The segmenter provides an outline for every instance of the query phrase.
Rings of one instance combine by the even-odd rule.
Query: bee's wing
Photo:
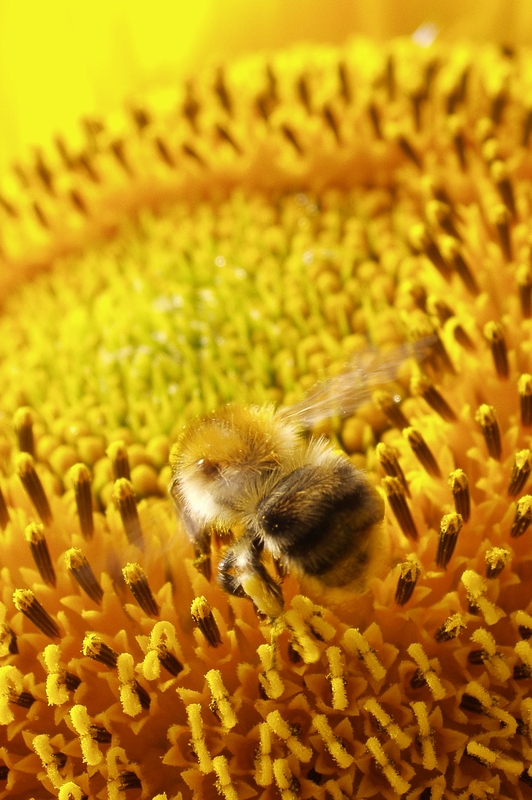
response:
[[[299,402],[291,406],[279,409],[278,413],[282,418],[295,422],[305,428],[310,428],[315,422],[335,416],[349,416],[359,407],[370,400],[375,389],[394,380],[401,364],[408,358],[412,357],[419,362],[427,356],[434,341],[434,337],[426,337],[416,342],[404,344],[384,352],[370,347],[354,355],[343,372],[317,385]]]

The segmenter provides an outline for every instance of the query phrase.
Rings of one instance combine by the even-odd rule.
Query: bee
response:
[[[399,366],[411,355],[419,362],[431,349],[426,339],[382,353],[369,349],[358,355],[341,374],[319,384],[300,402],[288,407],[227,405],[190,422],[171,451],[172,478],[169,489],[195,553],[195,566],[210,578],[211,536],[232,537],[218,565],[218,582],[231,595],[251,598],[262,613],[275,618],[283,612],[283,595],[278,581],[267,567],[268,555],[282,572],[291,571],[324,587],[344,587],[356,593],[363,592],[382,551],[383,499],[364,471],[354,466],[343,452],[338,452],[326,438],[303,435],[318,421],[338,414],[346,416],[370,399],[375,388],[395,379]]]

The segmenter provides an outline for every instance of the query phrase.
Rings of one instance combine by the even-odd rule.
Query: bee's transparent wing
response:
[[[384,352],[370,347],[354,355],[342,373],[316,385],[301,401],[288,407],[282,408],[278,412],[282,418],[295,422],[305,428],[309,428],[318,421],[336,416],[348,416],[365,403],[370,401],[373,393],[379,387],[394,380],[401,365],[407,358],[413,358],[419,362],[429,355],[431,347],[434,343],[436,337],[426,337],[414,343],[406,343]]]

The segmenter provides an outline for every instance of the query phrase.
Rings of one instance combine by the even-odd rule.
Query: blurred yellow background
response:
[[[119,105],[132,93],[172,82],[202,65],[253,51],[274,48],[298,41],[341,43],[354,34],[363,33],[381,39],[397,35],[410,35],[420,24],[431,21],[438,26],[440,38],[492,38],[505,43],[531,42],[532,3],[528,0],[387,0],[206,0],[133,2],[125,0],[97,0],[75,3],[70,0],[28,0],[0,0],[0,172],[34,143],[47,143],[58,130],[73,135],[79,118],[83,114],[105,113]]]

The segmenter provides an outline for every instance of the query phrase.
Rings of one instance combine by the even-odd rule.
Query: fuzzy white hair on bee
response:
[[[211,575],[211,541],[213,536],[232,537],[218,566],[218,582],[228,594],[250,597],[262,613],[275,618],[283,612],[283,597],[280,585],[267,568],[267,558],[277,561],[281,570],[292,571],[325,587],[346,587],[355,592],[363,592],[379,549],[385,502],[363,471],[353,466],[346,455],[337,453],[326,439],[303,435],[316,421],[338,414],[347,415],[369,400],[374,389],[393,380],[400,365],[411,355],[419,362],[430,350],[428,339],[383,353],[368,349],[349,364],[345,371],[313,389],[300,403],[286,408],[228,405],[189,423],[171,452],[172,479],[169,490],[194,550],[196,567],[209,579]]]

